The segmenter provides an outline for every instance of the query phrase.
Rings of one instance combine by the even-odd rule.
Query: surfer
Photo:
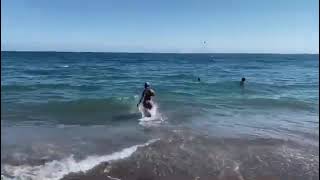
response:
[[[243,77],[240,82],[240,86],[244,86],[244,83],[246,79]]]
[[[155,96],[155,94],[154,90],[150,88],[150,84],[147,82],[145,82],[144,86],[145,88],[140,99],[139,104],[138,102],[137,107],[139,106],[142,100],[143,100],[143,107],[149,110],[151,110],[153,106],[152,100],[151,97],[154,96]]]

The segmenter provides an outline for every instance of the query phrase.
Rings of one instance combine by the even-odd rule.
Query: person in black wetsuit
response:
[[[142,100],[143,102],[143,107],[149,110],[152,109],[153,105],[152,98],[150,97],[155,96],[155,94],[154,90],[150,88],[150,85],[147,81],[144,86],[145,88],[140,99],[139,103],[137,104],[137,108],[140,104]]]

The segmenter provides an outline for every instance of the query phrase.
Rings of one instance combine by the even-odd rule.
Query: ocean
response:
[[[185,54],[119,53],[51,52],[1,52],[1,179],[13,179],[56,180],[60,179],[149,180],[192,180],[196,179],[225,180],[233,179],[246,180],[284,180],[319,179],[319,55],[296,54]],[[153,118],[143,118],[137,105],[146,81],[150,83],[155,92],[154,100],[156,109]],[[240,86],[241,77],[246,77],[245,86]]]

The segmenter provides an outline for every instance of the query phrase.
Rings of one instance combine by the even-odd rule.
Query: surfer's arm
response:
[[[155,91],[153,90],[151,90],[151,96],[155,96]]]
[[[142,94],[138,104],[137,103],[137,107],[138,107],[144,97],[145,91],[145,89]]]

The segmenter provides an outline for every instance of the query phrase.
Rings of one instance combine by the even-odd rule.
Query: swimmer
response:
[[[244,83],[246,79],[243,77],[240,82],[240,86],[244,86]]]

